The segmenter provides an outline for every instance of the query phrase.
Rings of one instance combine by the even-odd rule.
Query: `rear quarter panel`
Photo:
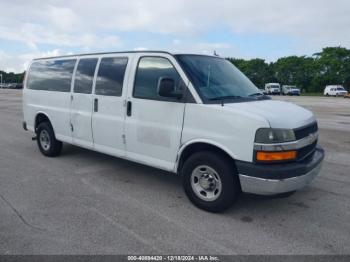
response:
[[[69,142],[71,141],[70,118],[70,92],[57,92],[38,90],[31,90],[24,87],[23,94],[23,108],[24,120],[27,124],[28,130],[34,131],[35,123],[36,116],[40,113],[45,114],[49,119],[52,125],[57,139]]]

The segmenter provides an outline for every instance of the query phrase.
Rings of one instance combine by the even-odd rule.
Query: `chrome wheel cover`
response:
[[[215,201],[220,195],[222,191],[222,183],[220,177],[216,171],[211,167],[204,165],[200,165],[195,168],[192,172],[191,177],[191,185],[192,189],[196,195],[196,196],[205,201]]]
[[[46,151],[48,151],[50,148],[50,137],[48,132],[46,131],[48,130],[41,130],[39,137],[39,141],[42,148]]]

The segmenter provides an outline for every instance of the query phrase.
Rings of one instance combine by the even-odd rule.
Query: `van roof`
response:
[[[327,85],[326,88],[331,88],[340,87],[344,87],[341,85]]]
[[[222,58],[220,56],[204,54],[189,53],[183,52],[185,53],[172,53],[167,51],[157,50],[135,50],[131,51],[124,51],[104,52],[89,53],[75,54],[58,56],[44,57],[32,59],[35,61],[36,60],[41,60],[57,58],[66,58],[72,57],[92,55],[119,54],[139,53],[161,53],[171,55],[186,55],[184,54],[193,55],[197,55],[206,56]]]

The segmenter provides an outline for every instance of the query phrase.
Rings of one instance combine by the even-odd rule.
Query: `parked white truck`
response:
[[[266,84],[265,85],[265,89],[267,94],[272,95],[280,95],[281,93],[281,85],[278,83],[268,83]]]
[[[183,186],[188,197],[197,206],[208,211],[217,212],[228,208],[237,198],[242,191],[261,195],[289,194],[305,186],[319,173],[325,152],[317,145],[318,135],[317,123],[313,113],[295,104],[272,100],[260,92],[255,85],[227,60],[213,56],[168,53],[149,51],[76,55],[36,59],[30,64],[24,82],[23,99],[24,129],[34,132],[41,153],[49,157],[59,156],[64,142],[176,173],[183,177]]]
[[[300,89],[295,86],[291,85],[283,85],[282,87],[282,91],[281,91],[283,95],[289,95],[294,96],[292,95],[300,96]]]

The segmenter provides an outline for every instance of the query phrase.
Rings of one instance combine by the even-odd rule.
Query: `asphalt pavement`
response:
[[[31,133],[23,130],[21,125],[22,121],[21,90],[0,90],[0,254],[350,254],[350,99],[314,97],[274,97],[307,107],[317,115],[320,129],[320,144],[326,149],[326,156],[321,173],[311,185],[288,198],[276,198],[245,195],[230,209],[224,213],[214,214],[203,211],[192,205],[184,194],[179,177],[159,170],[69,145],[64,145],[62,156],[55,158],[47,158],[41,155]]]

